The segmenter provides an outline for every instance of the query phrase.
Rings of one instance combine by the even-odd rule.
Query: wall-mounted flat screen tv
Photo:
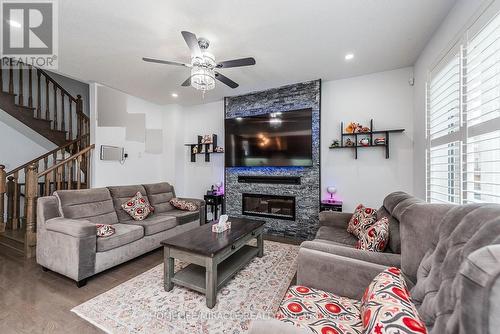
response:
[[[307,109],[293,111],[279,112],[254,116],[225,119],[225,167],[281,166],[312,166],[312,109]]]

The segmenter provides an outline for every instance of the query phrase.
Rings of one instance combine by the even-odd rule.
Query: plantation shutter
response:
[[[466,167],[464,171],[464,202],[493,202],[500,203],[500,17],[496,16],[470,39],[467,44],[465,92],[465,109],[467,128],[467,142],[465,146],[465,155]]]
[[[461,178],[462,174],[461,163],[461,143],[459,135],[461,122],[461,52],[457,48],[432,74],[427,89],[427,138],[428,142],[427,161],[427,198],[429,202],[450,203],[461,203]]]

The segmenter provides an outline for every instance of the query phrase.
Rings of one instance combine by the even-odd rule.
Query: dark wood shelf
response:
[[[210,154],[225,153],[223,152],[208,151],[212,145],[212,150],[217,147],[217,135],[213,133],[212,138],[212,142],[210,143],[203,143],[201,142],[203,138],[202,136],[198,136],[198,143],[192,143],[184,144],[184,146],[190,147],[191,161],[192,162],[196,162],[196,155],[205,155],[205,162],[209,162],[210,160]],[[193,153],[193,150],[196,146],[198,151],[197,153]],[[204,147],[204,152],[203,150]]]
[[[348,136],[367,135],[374,134],[393,133],[400,133],[405,131],[405,129],[392,129],[388,130],[379,130],[367,132],[346,133],[344,133],[340,134],[343,136]]]
[[[335,146],[330,146],[329,149],[337,149],[354,148],[361,148],[378,147],[385,147],[388,145],[384,144],[372,144],[370,145],[361,145],[345,146],[341,146],[333,147]]]
[[[384,147],[386,154],[386,159],[389,159],[389,140],[390,134],[395,133],[401,133],[405,131],[405,129],[399,129],[377,130],[373,130],[373,118],[370,122],[370,131],[366,132],[362,132],[348,133],[344,132],[344,124],[345,123],[341,122],[341,135],[340,146],[330,146],[329,149],[353,149],[355,153],[355,159],[359,158],[358,157],[358,148]],[[385,144],[374,144],[374,134],[383,134],[385,139]],[[359,145],[358,137],[360,136],[369,137],[370,145]],[[355,137],[354,139],[355,145],[348,146],[344,144],[344,137]]]

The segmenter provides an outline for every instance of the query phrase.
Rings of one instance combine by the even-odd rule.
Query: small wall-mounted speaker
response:
[[[121,162],[124,161],[125,157],[125,152],[123,147],[109,146],[105,145],[101,145],[100,156],[100,160],[109,161],[117,161]]]

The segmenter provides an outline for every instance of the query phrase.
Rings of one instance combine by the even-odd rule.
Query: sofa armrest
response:
[[[278,333],[291,334],[309,334],[312,332],[306,329],[297,327],[291,324],[275,319],[271,319],[267,320],[253,320],[250,326],[249,334],[274,334]]]
[[[84,220],[76,220],[59,217],[53,218],[46,221],[45,226],[46,230],[54,232],[58,232],[64,234],[77,238],[83,238],[92,236],[96,236],[96,225],[88,221]]]
[[[386,266],[355,259],[311,249],[301,247],[299,251],[297,273],[297,284],[323,290],[354,299],[360,300],[363,294],[375,276],[387,268]]]
[[[352,216],[352,213],[347,213],[331,211],[324,211],[320,212],[319,217],[320,226],[329,226],[336,227],[347,228],[348,223]]]
[[[349,247],[318,241],[306,241],[301,244],[301,247],[307,248],[349,258],[351,258],[382,265],[390,267],[401,267],[401,255],[392,253],[378,252],[357,249]]]

